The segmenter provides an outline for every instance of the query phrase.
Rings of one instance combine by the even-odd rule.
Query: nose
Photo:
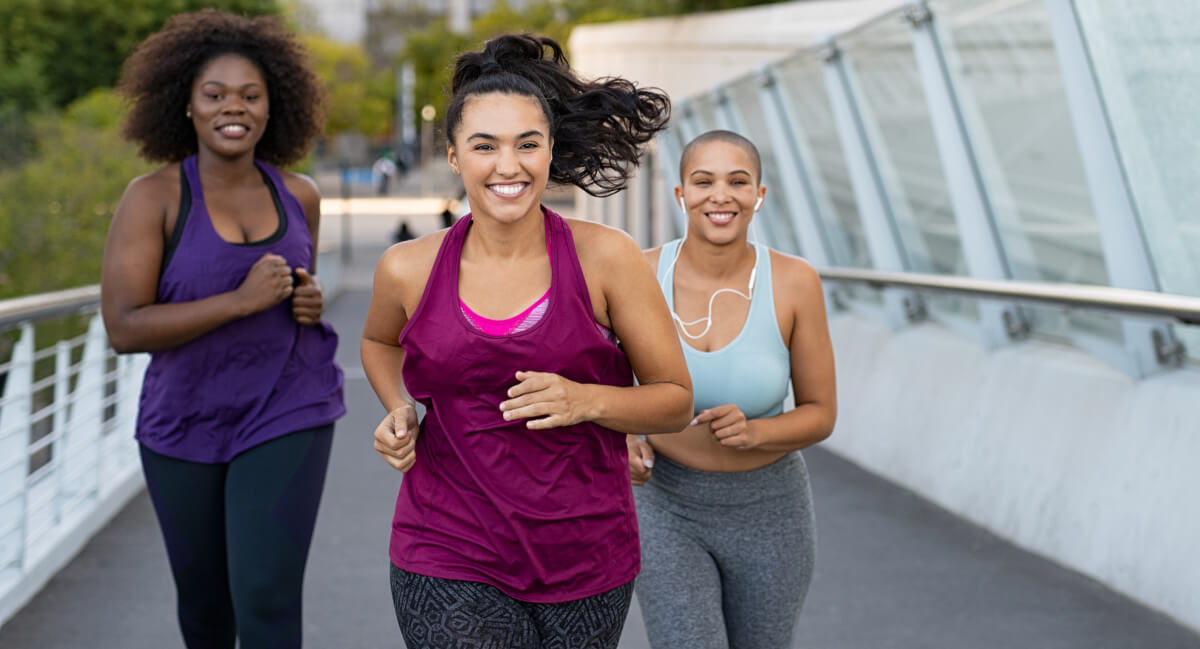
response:
[[[505,176],[512,176],[517,174],[520,169],[518,158],[515,150],[511,147],[501,146],[496,164],[496,172]]]

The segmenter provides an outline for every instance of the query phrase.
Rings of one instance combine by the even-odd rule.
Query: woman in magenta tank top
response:
[[[338,338],[321,319],[324,304],[313,255],[320,221],[320,197],[311,179],[275,168],[301,160],[322,128],[321,86],[300,43],[273,18],[250,18],[208,10],[173,17],[163,30],[144,41],[126,63],[119,87],[133,104],[124,131],[147,158],[167,165],[131,181],[112,220],[103,260],[101,309],[112,345],[118,352],[150,352],[152,357],[141,392],[136,430],[147,487],[164,537],[178,599],[178,619],[187,649],[300,648],[303,576],[331,446],[333,422],[344,413],[341,371],[333,361]]]
[[[397,501],[390,548],[392,590],[399,625],[407,645],[435,649],[464,646],[507,649],[616,647],[641,559],[623,435],[665,433],[681,429],[692,416],[691,384],[665,301],[635,243],[625,233],[597,224],[563,218],[540,205],[547,182],[574,184],[597,196],[620,191],[642,145],[664,126],[670,108],[666,96],[619,79],[585,83],[574,75],[555,41],[529,36],[503,36],[457,59],[446,125],[449,164],[462,178],[473,212],[449,229],[390,248],[379,261],[362,343],[363,367],[388,413],[375,434],[376,450],[405,475]],[[415,401],[425,405],[425,417],[418,427]]]

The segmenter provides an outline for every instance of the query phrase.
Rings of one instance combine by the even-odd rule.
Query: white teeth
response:
[[[728,212],[717,212],[715,213],[707,213],[707,217],[713,221],[722,224],[731,221],[734,217],[736,213]]]
[[[220,127],[219,131],[229,134],[241,134],[247,132],[248,128],[243,125],[237,124],[231,124]]]
[[[509,196],[514,196],[520,193],[527,185],[523,183],[518,184],[502,185],[490,185],[489,188],[499,194]]]

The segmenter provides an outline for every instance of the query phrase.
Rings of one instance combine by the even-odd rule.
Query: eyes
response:
[[[204,92],[203,97],[211,101],[216,102],[224,101],[226,97],[224,93]],[[257,93],[248,93],[242,96],[243,101],[250,103],[254,103],[261,99],[261,94]]]
[[[747,179],[736,177],[727,183],[735,187],[746,186],[751,184]],[[710,187],[714,182],[711,179],[703,178],[693,180],[694,185],[702,187]]]
[[[525,141],[518,144],[517,147],[518,151],[531,151],[539,149],[541,146],[537,141]],[[493,143],[481,142],[473,146],[473,151],[486,152],[495,151],[497,148]]]

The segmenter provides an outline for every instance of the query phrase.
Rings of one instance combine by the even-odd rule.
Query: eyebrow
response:
[[[476,139],[496,140],[500,139],[496,136],[488,133],[479,132],[471,135],[466,140]],[[517,140],[528,138],[526,137],[539,136],[544,137],[544,134],[538,130],[530,130],[522,133],[517,136]]]
[[[701,169],[697,169],[692,172],[689,176],[693,176],[697,174],[717,175],[712,172],[707,170]],[[736,169],[728,173],[730,174],[728,175],[741,174],[745,175],[749,177],[753,177],[748,171],[740,169]]]
[[[210,80],[202,82],[202,86],[207,85],[216,85],[223,88],[228,87],[225,83],[215,80]],[[240,88],[247,88],[262,85],[257,82],[249,82],[240,86]]]

